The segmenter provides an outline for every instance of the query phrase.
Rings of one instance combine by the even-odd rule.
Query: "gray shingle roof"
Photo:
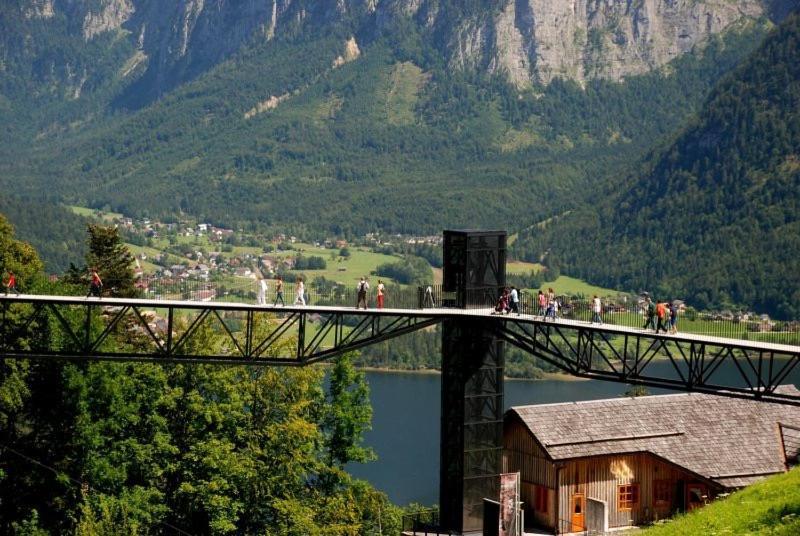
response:
[[[648,451],[727,487],[738,487],[749,484],[764,475],[785,471],[778,422],[800,427],[800,407],[783,405],[704,394],[692,393],[512,407],[509,412],[517,415],[554,460],[564,460],[578,457]],[[778,387],[779,392],[800,394],[792,384]]]

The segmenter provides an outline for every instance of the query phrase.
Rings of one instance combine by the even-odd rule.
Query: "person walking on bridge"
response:
[[[276,296],[274,301],[273,306],[277,306],[278,301],[280,301],[282,306],[286,305],[285,304],[283,296],[283,283],[282,278],[279,274],[276,279]]]
[[[655,305],[649,296],[645,297],[644,310],[646,322],[643,328],[644,330],[651,329],[655,330],[656,328],[655,320],[656,312],[656,307]]]
[[[669,332],[672,334],[677,334],[678,307],[678,304],[676,300],[674,300],[670,303],[669,310]]]
[[[656,313],[658,320],[656,331],[658,334],[662,329],[665,333],[668,331],[666,326],[667,314],[668,314],[666,302],[662,301],[657,303],[656,309]]]
[[[545,318],[544,317],[545,322],[548,318],[556,322],[559,306],[559,301],[554,297],[548,300]]]
[[[512,284],[510,292],[510,300],[509,302],[510,306],[510,310],[514,312],[519,316],[520,314],[520,306],[519,308],[520,300],[518,290]]]
[[[602,310],[602,304],[600,298],[595,294],[592,301],[592,313],[593,311],[592,323],[602,324],[601,312]]]
[[[13,271],[9,270],[8,273],[8,278],[4,284],[5,290],[5,294],[8,295],[9,291],[13,291],[15,294],[20,295],[20,293],[16,287],[16,279]]]
[[[363,309],[367,310],[367,293],[369,289],[369,285],[365,277],[362,276],[358,284],[357,289],[357,302],[356,309],[360,308],[363,303]]]
[[[96,268],[92,268],[90,276],[91,278],[89,292],[86,297],[92,296],[96,296],[98,299],[101,298],[103,282],[98,273]]]
[[[421,308],[427,308],[425,307],[434,308],[435,304],[433,296],[433,290],[431,285],[427,285],[424,290],[424,296],[422,301]]]
[[[306,306],[305,294],[304,281],[299,276],[296,280],[296,287],[295,285],[296,297],[294,303],[295,305],[299,305]]]
[[[547,297],[541,289],[538,292],[538,316],[544,317],[546,313],[547,307]]]
[[[377,306],[380,310],[384,307],[385,291],[385,287],[382,281],[378,279],[377,292]]]
[[[261,277],[258,282],[257,305],[265,305],[266,301],[267,283],[265,278]]]

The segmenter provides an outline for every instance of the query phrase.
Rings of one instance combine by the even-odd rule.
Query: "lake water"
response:
[[[440,393],[440,375],[434,374],[367,372],[367,378],[370,386],[373,409],[373,428],[365,437],[366,443],[376,451],[379,460],[366,464],[353,464],[347,468],[355,476],[369,481],[377,488],[385,492],[395,504],[402,505],[414,502],[430,505],[438,502]],[[628,389],[628,385],[596,380],[542,380],[530,381],[506,380],[505,385],[505,407],[533,404],[600,399],[620,396]],[[800,366],[796,368],[785,382],[800,386]],[[736,377],[735,365],[731,364],[729,371],[722,368],[715,376]],[[664,367],[664,373],[670,366],[668,362],[652,363],[650,367]],[[670,391],[648,388],[650,394],[662,394]],[[657,373],[659,368],[649,368],[649,373]]]

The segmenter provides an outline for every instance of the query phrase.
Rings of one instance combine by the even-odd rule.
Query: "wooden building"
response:
[[[526,525],[549,529],[558,534],[588,530],[605,531],[611,528],[643,524],[701,506],[721,493],[745,486],[768,475],[783,472],[797,460],[800,447],[800,407],[700,394],[667,395],[513,407],[504,416],[504,472],[521,472],[521,490]],[[778,390],[800,394],[794,386],[784,385]]]

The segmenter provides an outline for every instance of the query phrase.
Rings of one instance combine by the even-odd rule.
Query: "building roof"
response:
[[[704,394],[692,393],[512,407],[506,415],[517,415],[554,461],[590,456],[640,452],[650,452],[727,488],[746,486],[764,475],[786,471],[785,461],[778,423],[800,427],[800,407]],[[782,385],[776,391],[787,394],[800,394],[794,385]]]

